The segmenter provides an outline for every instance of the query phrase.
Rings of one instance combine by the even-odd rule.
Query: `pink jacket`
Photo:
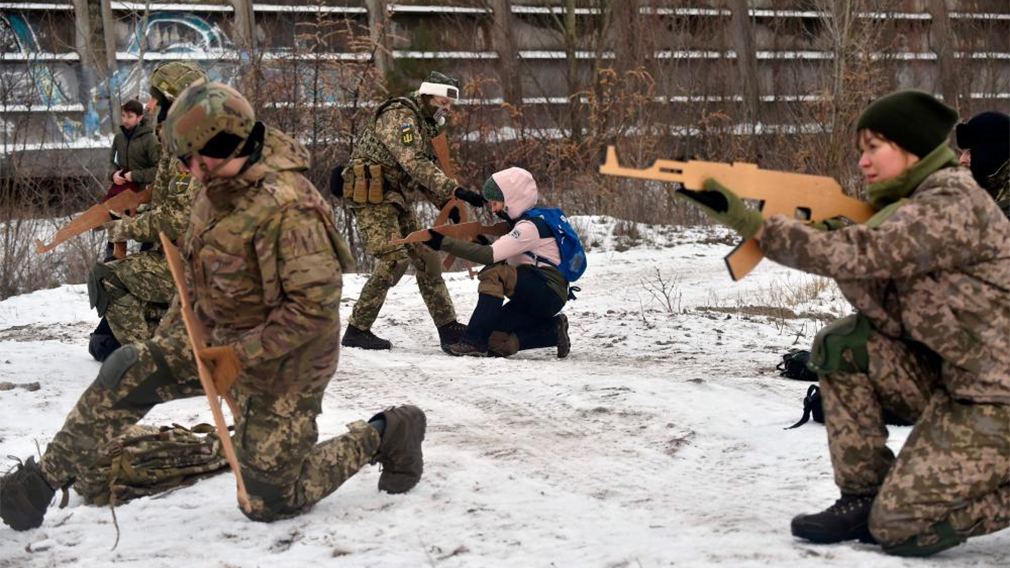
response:
[[[505,260],[509,265],[516,266],[526,264],[543,265],[525,253],[529,252],[556,265],[560,263],[560,254],[555,237],[541,238],[535,224],[530,221],[524,220],[518,222],[510,233],[500,238],[492,244],[494,262]],[[532,175],[525,169],[514,167],[494,173],[492,177],[502,191],[505,201],[505,212],[513,221],[535,206],[538,199],[538,190]]]

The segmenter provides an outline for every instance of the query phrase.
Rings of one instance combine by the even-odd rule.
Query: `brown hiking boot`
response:
[[[43,522],[45,513],[56,492],[44,478],[40,469],[33,456],[26,461],[17,465],[13,470],[0,478],[0,516],[5,524],[17,531],[23,531],[39,527]]]
[[[385,339],[380,338],[369,330],[361,330],[349,324],[340,343],[345,347],[353,347],[370,350],[387,350],[391,349],[391,342]]]
[[[570,352],[571,344],[568,332],[568,328],[569,326],[567,317],[561,312],[557,317],[557,358],[562,359],[567,357]]]
[[[829,508],[819,513],[808,515],[800,515],[793,518],[791,528],[793,535],[816,543],[828,544],[857,539],[866,543],[877,543],[867,528],[870,512],[875,496],[844,494]]]
[[[456,321],[437,327],[441,349],[448,353],[448,346],[456,343],[460,341],[466,331],[467,326]]]
[[[488,356],[487,348],[482,349],[479,347],[472,344],[465,340],[461,340],[458,342],[447,346],[446,352],[454,356],[469,356],[484,357]]]
[[[417,484],[423,474],[423,463],[422,444],[426,428],[426,418],[424,412],[415,406],[406,405],[388,409],[372,418],[370,422],[382,416],[386,423],[379,447],[371,463],[380,463],[383,469],[378,482],[378,489],[392,494],[406,493]]]

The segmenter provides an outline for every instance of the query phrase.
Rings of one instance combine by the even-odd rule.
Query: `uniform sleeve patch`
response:
[[[516,239],[520,239],[521,237],[521,232],[519,229],[515,229],[508,235],[512,238]]]
[[[414,125],[406,124],[401,127],[401,132],[402,140],[403,144],[409,146],[413,145],[415,138],[415,134],[413,126]]]

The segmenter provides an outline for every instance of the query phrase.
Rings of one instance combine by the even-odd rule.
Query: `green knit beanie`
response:
[[[505,200],[502,190],[492,177],[489,177],[483,186],[482,193],[486,200],[504,202]]]
[[[857,131],[868,129],[881,135],[911,153],[921,158],[927,155],[938,146],[945,142],[958,118],[957,112],[927,93],[914,90],[906,90],[889,94],[878,99],[869,105],[863,112],[856,125]]]

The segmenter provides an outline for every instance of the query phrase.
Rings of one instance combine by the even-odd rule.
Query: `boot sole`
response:
[[[389,494],[400,494],[408,492],[418,484],[423,474],[423,444],[426,434],[427,418],[423,411],[418,408],[417,410],[420,414],[419,426],[420,434],[417,446],[417,450],[420,457],[421,465],[421,471],[418,475],[418,479],[405,488],[393,490],[383,484],[382,477],[380,477],[378,489]]]
[[[571,342],[568,334],[569,324],[567,316],[561,313],[563,331],[560,335],[557,347],[557,359],[563,359],[565,358],[570,354]],[[561,340],[562,336],[564,339],[563,343]]]

